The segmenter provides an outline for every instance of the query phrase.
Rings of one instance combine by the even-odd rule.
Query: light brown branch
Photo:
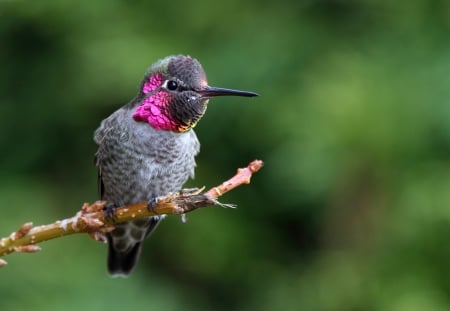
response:
[[[174,214],[178,215],[187,213],[202,207],[210,206],[235,207],[230,204],[222,204],[217,199],[227,192],[243,184],[248,184],[253,173],[257,172],[263,165],[263,161],[255,160],[246,167],[238,169],[236,175],[223,183],[205,192],[201,189],[187,189],[174,193],[170,193],[162,197],[158,197],[155,203],[150,205],[148,201],[116,208],[112,218],[105,216],[106,201],[98,201],[92,204],[85,203],[79,212],[71,218],[60,220],[48,225],[35,226],[30,222],[24,224],[15,232],[8,237],[0,239],[0,257],[15,252],[29,253],[39,251],[40,247],[36,244],[45,241],[77,233],[87,233],[96,240],[105,241],[104,234],[114,229],[114,224],[151,216],[166,214]],[[6,260],[0,259],[0,267],[7,265]]]

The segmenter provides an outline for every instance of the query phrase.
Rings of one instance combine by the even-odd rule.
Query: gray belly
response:
[[[190,175],[190,170],[187,166],[183,164],[183,157],[172,163],[158,163],[153,159],[145,159],[129,155],[123,158],[118,159],[103,168],[102,177],[104,185],[104,192],[103,199],[114,203],[118,205],[131,204],[143,201],[148,201],[157,196],[165,195],[169,192],[179,191]]]

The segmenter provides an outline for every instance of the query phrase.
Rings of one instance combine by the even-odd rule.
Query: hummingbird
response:
[[[98,146],[95,158],[98,175],[100,198],[115,207],[146,201],[151,203],[159,196],[180,190],[187,180],[194,177],[195,157],[199,152],[200,144],[193,128],[204,115],[210,98],[218,96],[236,96],[253,97],[259,95],[253,92],[215,87],[209,86],[202,65],[195,59],[188,56],[179,55],[166,57],[156,62],[147,70],[139,87],[138,93],[132,100],[103,120],[94,133],[94,140]],[[107,234],[106,238],[108,246],[107,267],[109,274],[113,276],[128,276],[136,265],[139,258],[143,242],[157,227],[163,216],[153,216],[147,218],[116,224],[114,230]]]

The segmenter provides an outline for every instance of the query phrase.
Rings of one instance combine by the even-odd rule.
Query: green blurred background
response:
[[[182,224],[178,217],[169,217],[145,246],[139,266],[129,279],[111,279],[105,272],[105,247],[80,234],[45,243],[40,254],[7,256],[9,265],[0,271],[0,310],[134,310],[140,308],[151,310],[450,310],[450,2],[445,0],[377,1],[373,0],[245,1],[50,1],[0,0],[0,236],[5,236],[27,221],[43,224],[75,214],[83,202],[97,200],[92,133],[102,119],[132,98],[147,67],[166,55],[182,53],[197,57],[205,68],[211,85],[252,90],[262,95],[255,99],[228,98],[211,100],[207,114],[195,129],[202,143],[195,180],[189,186],[216,185],[255,158],[262,158],[267,166],[253,178],[252,184],[228,193],[221,201],[239,204],[236,210],[212,208],[190,213],[188,224]]]

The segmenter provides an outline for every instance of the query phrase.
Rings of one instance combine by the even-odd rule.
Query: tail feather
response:
[[[135,244],[129,251],[125,252],[119,252],[115,250],[111,242],[111,238],[108,236],[108,248],[107,265],[108,271],[111,276],[126,276],[130,274],[136,265],[139,258],[142,246],[140,242]]]
[[[112,234],[107,234],[108,251],[107,262],[107,268],[110,275],[115,276],[126,276],[130,274],[136,265],[140,255],[143,241],[138,242],[130,249],[124,252],[118,251],[114,246]],[[144,237],[146,238],[151,235],[165,215],[158,216],[154,216],[149,218],[145,225],[147,227],[142,229],[146,230]]]

